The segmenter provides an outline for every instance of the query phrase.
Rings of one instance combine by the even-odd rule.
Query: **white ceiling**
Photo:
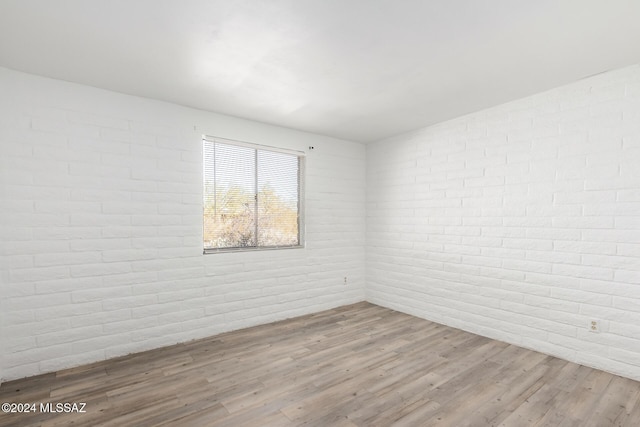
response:
[[[627,0],[191,0],[0,0],[0,65],[27,72],[341,138],[367,142],[408,131],[575,81],[590,75],[640,62],[640,0]]]

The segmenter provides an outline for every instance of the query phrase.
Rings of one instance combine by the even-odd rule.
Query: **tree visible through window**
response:
[[[304,157],[298,153],[224,140],[216,139],[203,139],[204,175],[204,252],[210,252],[227,249],[273,248],[302,246],[302,214],[301,181]]]

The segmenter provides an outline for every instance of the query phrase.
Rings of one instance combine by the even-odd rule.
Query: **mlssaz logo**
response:
[[[71,403],[67,402],[63,403],[54,403],[51,402],[47,403],[40,403],[40,412],[55,413],[85,413],[86,403],[81,402],[79,403]]]

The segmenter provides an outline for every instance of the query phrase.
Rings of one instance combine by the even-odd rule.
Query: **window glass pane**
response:
[[[298,215],[299,187],[298,183],[299,167],[299,160],[298,156],[282,153],[258,150],[258,245],[263,246],[287,246],[299,244],[299,220]]]
[[[205,248],[234,248],[256,246],[255,225],[256,187],[255,150],[250,148],[209,142],[205,142],[204,201],[204,242]]]

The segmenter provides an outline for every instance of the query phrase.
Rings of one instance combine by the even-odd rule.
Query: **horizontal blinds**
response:
[[[268,150],[245,144],[237,144],[205,139],[203,143],[204,165],[204,250],[285,247],[297,246],[301,244],[301,180],[302,156],[289,152]]]

